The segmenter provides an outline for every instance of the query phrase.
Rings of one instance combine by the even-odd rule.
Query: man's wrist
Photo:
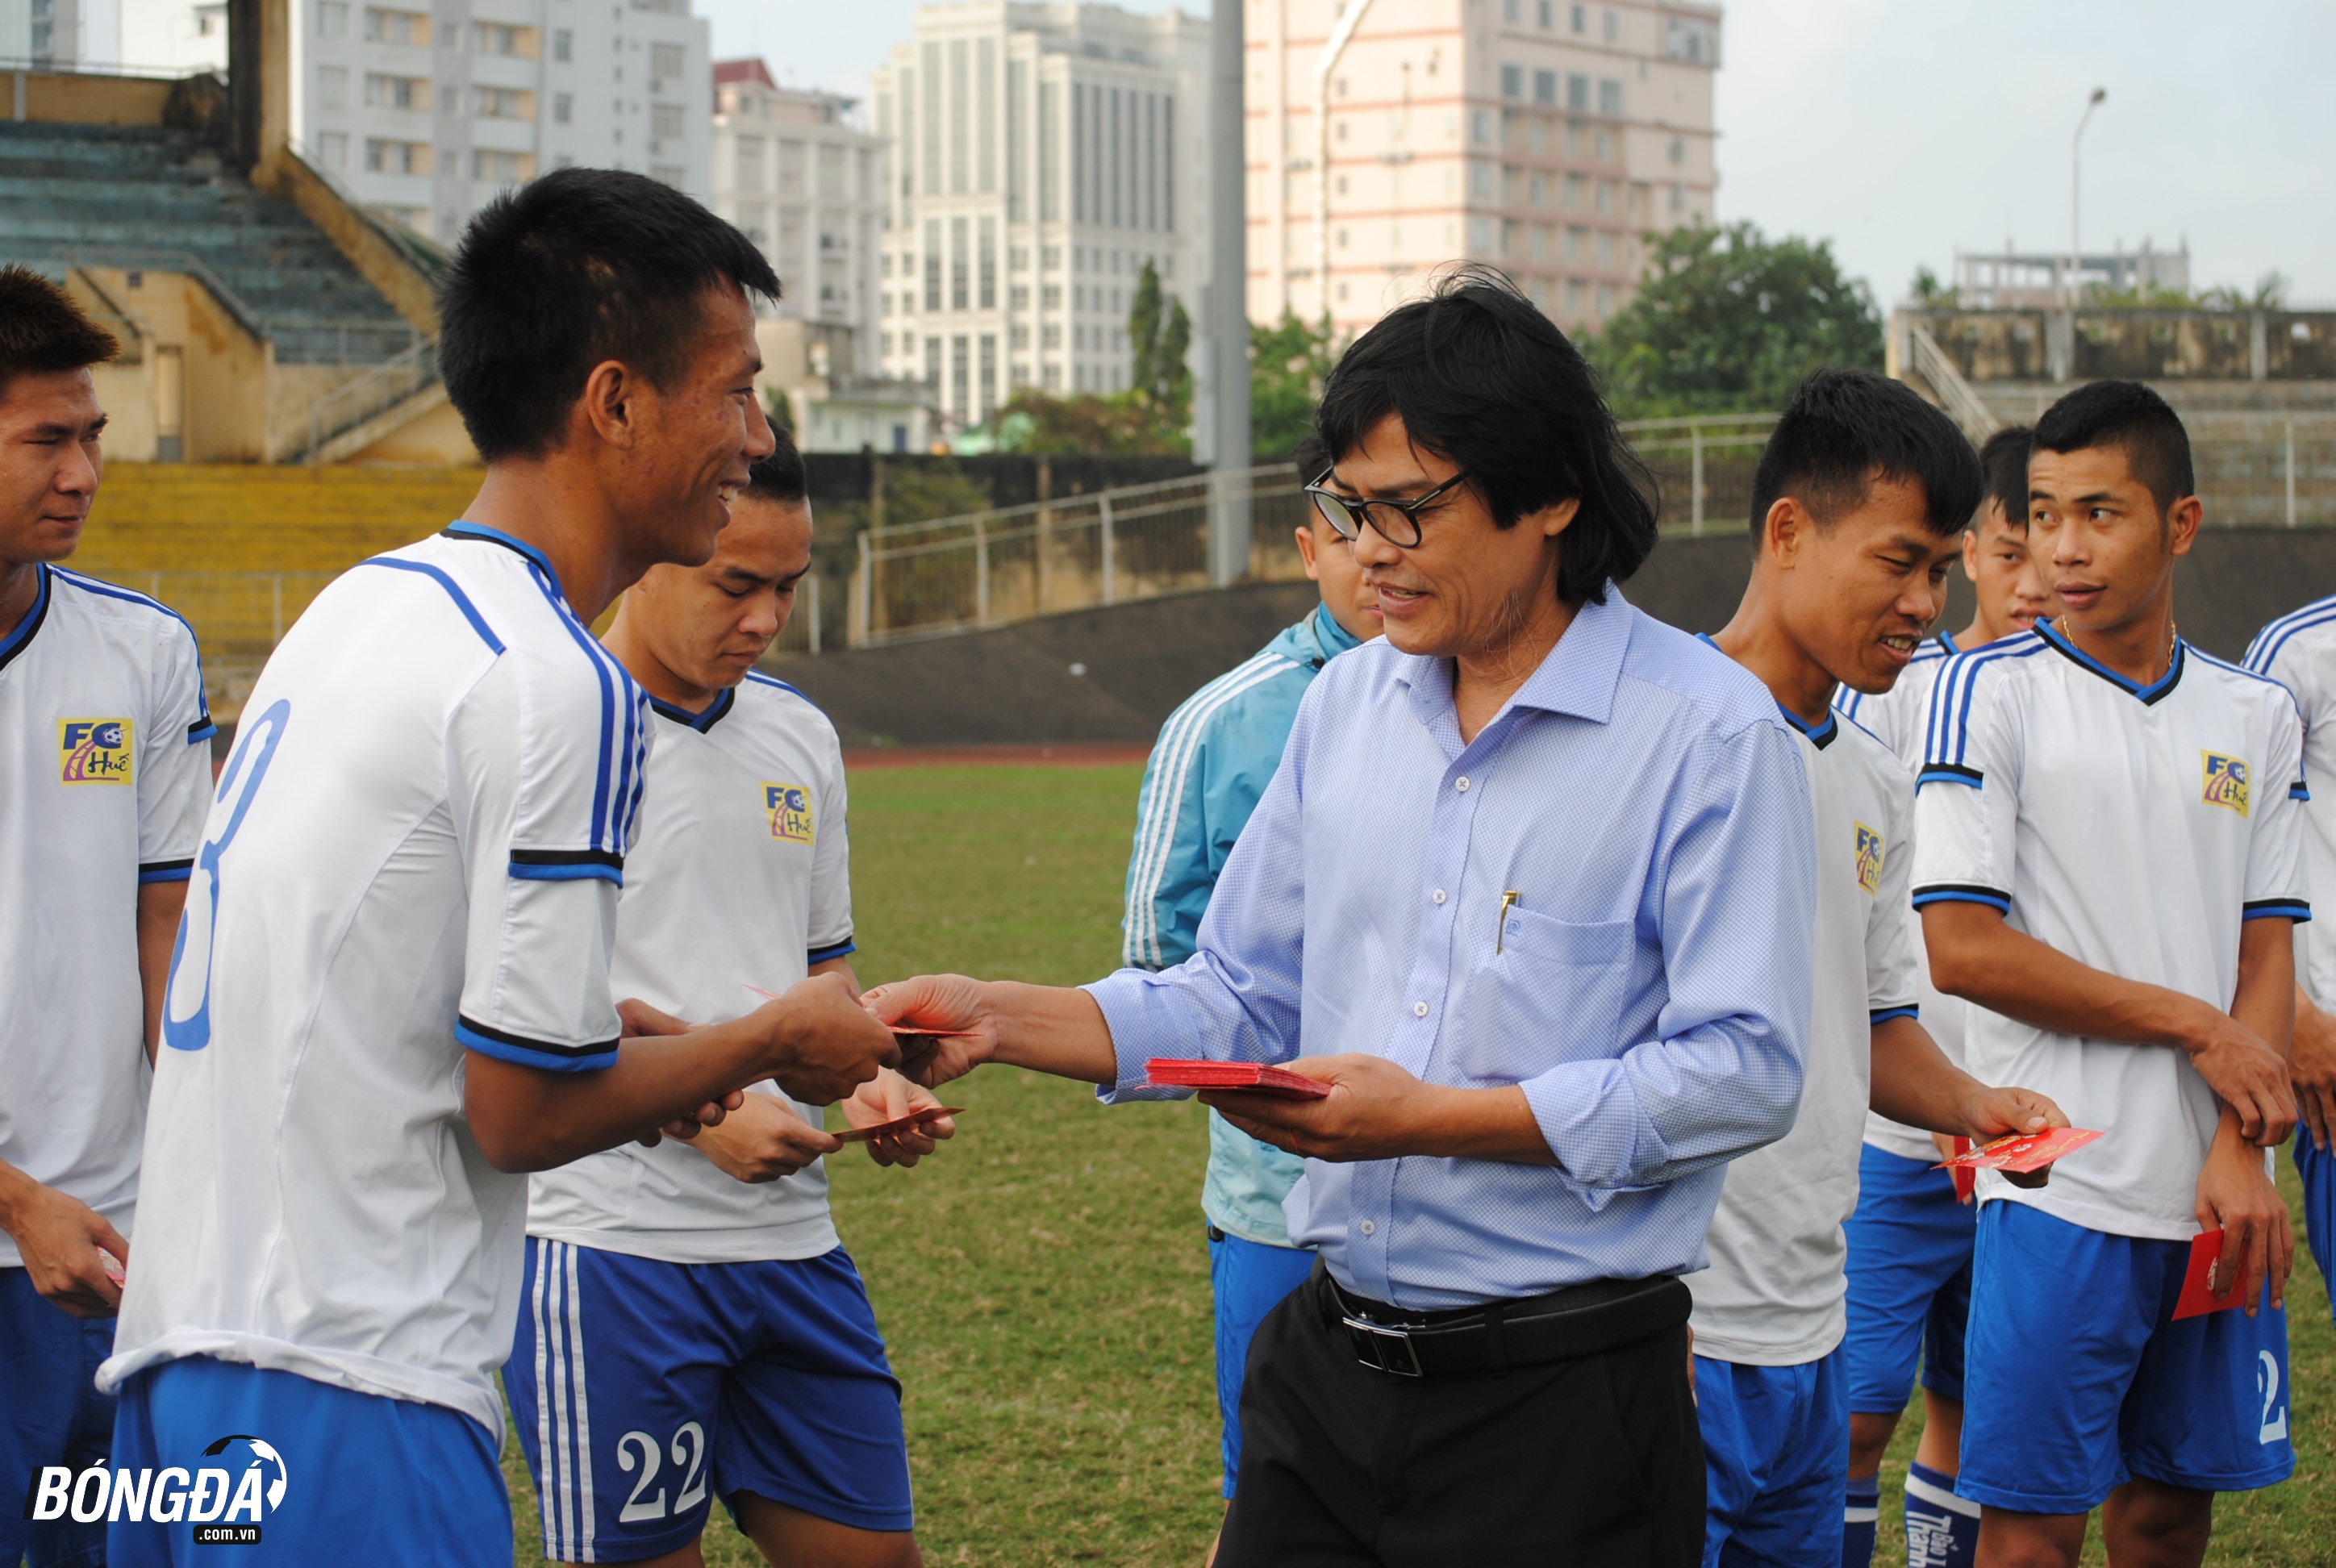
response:
[[[25,1173],[4,1162],[0,1162],[0,1230],[15,1238],[24,1222],[27,1206],[44,1188]]]

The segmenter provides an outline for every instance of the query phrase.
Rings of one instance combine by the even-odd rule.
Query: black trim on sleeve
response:
[[[458,1037],[466,1033],[477,1036],[482,1040],[492,1044],[548,1056],[570,1058],[607,1055],[616,1050],[621,1041],[617,1037],[579,1045],[565,1045],[538,1040],[483,1025],[464,1015],[458,1014]]]
[[[612,852],[596,849],[576,850],[528,850],[513,849],[510,857],[511,865],[556,867],[577,866],[599,866],[619,872],[623,869],[624,856]]]

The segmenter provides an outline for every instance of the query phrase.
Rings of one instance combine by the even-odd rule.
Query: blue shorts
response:
[[[2309,1126],[2298,1125],[2291,1147],[2302,1190],[2307,1242],[2328,1286],[2332,1307],[2336,1305],[2336,1152],[2323,1152],[2314,1146]]]
[[[1233,1496],[1241,1449],[1239,1403],[1251,1340],[1262,1318],[1307,1279],[1317,1256],[1311,1250],[1270,1246],[1210,1228],[1209,1235],[1214,1312],[1217,1387],[1222,1419],[1224,1497]]]
[[[541,1506],[545,1555],[558,1560],[621,1562],[657,1555],[698,1539],[716,1495],[734,1508],[738,1494],[752,1494],[856,1529],[903,1533],[914,1525],[900,1399],[862,1282],[842,1247],[809,1260],[682,1265],[530,1237],[517,1335],[503,1382]]]
[[[1708,1465],[1705,1568],[1767,1564],[1792,1568],[1840,1561],[1850,1445],[1844,1354],[1839,1347],[1816,1361],[1785,1367],[1753,1366],[1695,1357],[1697,1409]]]
[[[106,1462],[111,1446],[116,1400],[95,1391],[93,1374],[112,1350],[115,1320],[78,1320],[38,1295],[24,1267],[0,1267],[0,1563],[12,1568],[26,1558],[34,1568],[77,1568],[103,1563],[105,1531],[102,1522],[76,1523],[68,1510],[55,1520],[27,1520],[21,1500],[29,1498],[42,1469],[66,1466],[74,1475]]]
[[[2221,1492],[2272,1485],[2291,1475],[2285,1320],[2265,1300],[2257,1318],[2235,1309],[2174,1322],[2171,1315],[2185,1275],[2189,1242],[2116,1236],[2072,1224],[2022,1203],[2000,1200],[1985,1203],[1980,1217],[1967,1353],[1967,1398],[1957,1494],[1987,1505],[2059,1516],[2087,1513],[2135,1475],[2179,1487]]]
[[[122,1384],[113,1447],[116,1486],[106,1560],[116,1568],[217,1568],[218,1563],[306,1565],[360,1560],[401,1568],[509,1568],[511,1528],[506,1487],[498,1466],[499,1434],[452,1408],[356,1392],[283,1371],[192,1356],[141,1370]],[[243,1541],[224,1556],[197,1534],[219,1541]]]
[[[1976,1221],[1975,1206],[1958,1203],[1950,1173],[1868,1144],[1861,1152],[1859,1203],[1845,1226],[1847,1248],[1846,1352],[1849,1407],[1853,1412],[1896,1415],[1905,1408],[1920,1361],[1922,1387],[1958,1402],[1962,1397],[1964,1339]]]

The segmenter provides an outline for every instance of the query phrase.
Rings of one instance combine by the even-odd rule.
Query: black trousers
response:
[[[1484,1568],[1529,1563],[1585,1568],[1698,1568],[1705,1534],[1706,1461],[1689,1382],[1684,1326],[1600,1355],[1500,1372],[1427,1378],[1397,1377],[1359,1363],[1329,1307],[1330,1284],[1321,1268],[1263,1320],[1251,1344],[1240,1404],[1243,1452],[1217,1560],[1220,1568]]]

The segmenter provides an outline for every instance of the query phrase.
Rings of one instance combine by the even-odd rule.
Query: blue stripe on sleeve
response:
[[[459,1015],[454,1030],[456,1039],[467,1048],[505,1062],[547,1071],[578,1072],[605,1069],[617,1064],[618,1041],[614,1039],[584,1046],[564,1046],[537,1041],[482,1025]]]
[[[856,941],[848,938],[839,944],[822,948],[810,950],[807,954],[807,960],[811,965],[839,959],[857,950]]]
[[[190,859],[149,863],[139,867],[138,881],[141,884],[190,881],[193,862]]]
[[[1870,1026],[1875,1026],[1897,1018],[1918,1018],[1920,1008],[1916,1005],[1907,1005],[1874,1010],[1870,1013]]]
[[[1918,909],[1932,903],[1963,901],[1981,903],[2008,914],[2010,900],[2009,893],[1981,886],[1963,884],[1943,884],[1914,889],[1911,900],[1913,906]]]
[[[2308,921],[2312,918],[2308,901],[2298,899],[2275,899],[2252,901],[2243,905],[2243,921],[2262,918],[2283,918],[2300,921]]]

